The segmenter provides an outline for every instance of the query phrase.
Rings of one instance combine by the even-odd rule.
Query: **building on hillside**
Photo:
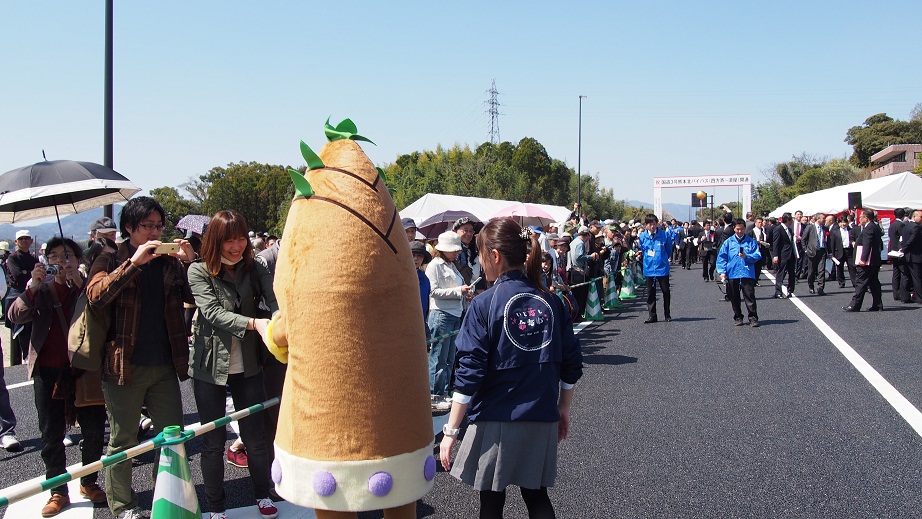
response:
[[[900,144],[888,146],[871,157],[872,164],[877,167],[871,172],[871,178],[878,178],[895,174],[914,170],[922,160],[922,144]]]

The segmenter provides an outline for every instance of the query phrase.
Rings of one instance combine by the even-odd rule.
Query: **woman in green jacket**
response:
[[[236,409],[240,410],[266,400],[260,359],[265,348],[255,328],[269,320],[257,318],[260,302],[272,312],[279,310],[272,287],[273,279],[267,268],[254,261],[254,250],[247,236],[248,228],[244,217],[235,210],[219,211],[211,220],[202,239],[201,260],[192,264],[188,272],[189,281],[198,309],[198,317],[193,328],[193,341],[190,375],[193,379],[193,389],[201,424],[224,417],[226,387],[229,387]],[[247,447],[248,465],[258,507],[263,518],[276,518],[277,510],[270,498],[270,446],[265,443],[264,421],[261,416],[243,418],[239,423],[242,438]],[[201,464],[206,496],[213,518],[225,518],[224,467],[223,457],[226,438],[226,426],[204,434]]]

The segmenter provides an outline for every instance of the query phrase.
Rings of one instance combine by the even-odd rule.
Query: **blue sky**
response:
[[[882,111],[902,121],[922,98],[922,68],[917,65],[918,1],[632,2],[275,2],[193,1],[126,2],[115,0],[114,167],[146,190],[166,185],[175,186],[212,168],[241,160],[300,166],[299,140],[321,147],[323,121],[350,117],[377,146],[362,144],[373,161],[382,166],[404,153],[460,143],[475,146],[488,140],[487,91],[494,78],[499,92],[501,139],[536,138],[555,157],[577,167],[579,95],[588,95],[582,106],[582,172],[595,175],[620,198],[652,201],[653,176],[746,173],[762,178],[761,171],[804,152],[817,157],[844,157],[852,151],[843,141],[847,129]],[[0,172],[40,161],[43,148],[50,159],[103,161],[103,103],[104,1],[0,1]],[[663,201],[686,203],[689,195],[683,190],[668,190]],[[737,200],[736,187],[716,199]]]

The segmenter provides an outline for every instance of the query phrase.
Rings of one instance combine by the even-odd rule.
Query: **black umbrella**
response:
[[[463,217],[470,218],[473,225],[475,233],[479,231],[483,227],[483,223],[478,220],[472,213],[461,210],[455,210],[451,211],[444,211],[431,216],[422,222],[418,224],[418,231],[424,235],[427,239],[433,239],[446,230],[450,230],[455,221]]]
[[[107,205],[126,201],[140,189],[125,177],[110,168],[96,163],[64,160],[42,162],[9,171],[0,176],[0,223],[12,223],[54,215],[58,218],[59,229],[63,237],[60,222],[60,214],[73,214]]]

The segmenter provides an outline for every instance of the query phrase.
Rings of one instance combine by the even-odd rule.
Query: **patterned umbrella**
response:
[[[445,211],[435,214],[418,224],[418,232],[422,234],[428,239],[435,239],[440,234],[450,229],[456,221],[463,217],[470,218],[476,234],[483,227],[483,223],[478,220],[472,213],[460,210]]]
[[[212,217],[201,215],[185,215],[175,226],[176,228],[193,232],[203,236],[205,228],[210,221]]]

